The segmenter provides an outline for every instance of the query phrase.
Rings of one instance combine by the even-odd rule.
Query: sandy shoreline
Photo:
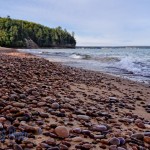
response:
[[[40,150],[43,149],[59,149],[63,150],[67,149],[71,150],[78,149],[88,149],[93,150],[104,149],[119,150],[128,149],[135,150],[140,148],[140,146],[146,149],[150,148],[149,144],[150,138],[150,87],[143,84],[101,73],[63,66],[58,63],[53,63],[41,58],[28,54],[20,53],[13,49],[8,49],[0,48],[0,128],[7,130],[6,136],[7,135],[10,127],[15,127],[17,132],[25,131],[29,134],[28,139],[16,144],[15,140],[13,141],[7,137],[5,143],[0,143],[0,147],[4,148],[8,147],[11,149],[19,150],[27,148]],[[59,126],[64,126],[60,131],[64,131],[63,136],[67,138],[61,139],[59,128]],[[122,140],[119,139],[121,136]]]

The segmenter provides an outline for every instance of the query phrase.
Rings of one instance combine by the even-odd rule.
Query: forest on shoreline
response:
[[[40,24],[35,23],[22,20],[13,19],[9,17],[5,18],[0,18],[0,46],[4,47],[19,48],[34,48],[59,47],[63,47],[68,48],[66,47],[74,48],[76,44],[76,41],[74,37],[74,33],[69,33],[65,28],[64,31],[61,27],[51,28],[47,27]]]

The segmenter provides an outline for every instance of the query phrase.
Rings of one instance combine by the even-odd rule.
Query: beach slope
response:
[[[0,132],[1,140],[0,145],[1,149],[12,149],[16,150],[29,149],[43,150],[41,149],[56,150],[73,150],[77,149],[86,150],[97,150],[101,149],[122,150],[127,149],[136,150],[141,148],[150,149],[150,86],[108,75],[101,73],[63,66],[58,63],[53,63],[41,58],[29,54],[21,53],[14,49],[0,48]],[[2,130],[4,135],[2,138]],[[18,132],[20,134],[16,136]]]

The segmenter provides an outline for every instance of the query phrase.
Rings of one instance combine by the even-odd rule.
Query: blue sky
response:
[[[150,45],[150,0],[0,0],[0,16],[5,18],[8,14],[13,18],[26,20],[39,23],[51,27],[55,27],[60,26],[67,29],[70,32],[75,31],[75,37],[77,41],[77,45],[105,46],[135,45]]]

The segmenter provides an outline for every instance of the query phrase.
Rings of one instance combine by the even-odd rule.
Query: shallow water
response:
[[[146,82],[144,83],[150,84],[150,49],[134,48],[104,48],[100,49],[32,49],[20,50],[23,51],[28,52],[45,58],[51,61],[58,62],[62,62],[63,64],[75,67],[97,71],[100,71],[125,78],[141,82]]]

